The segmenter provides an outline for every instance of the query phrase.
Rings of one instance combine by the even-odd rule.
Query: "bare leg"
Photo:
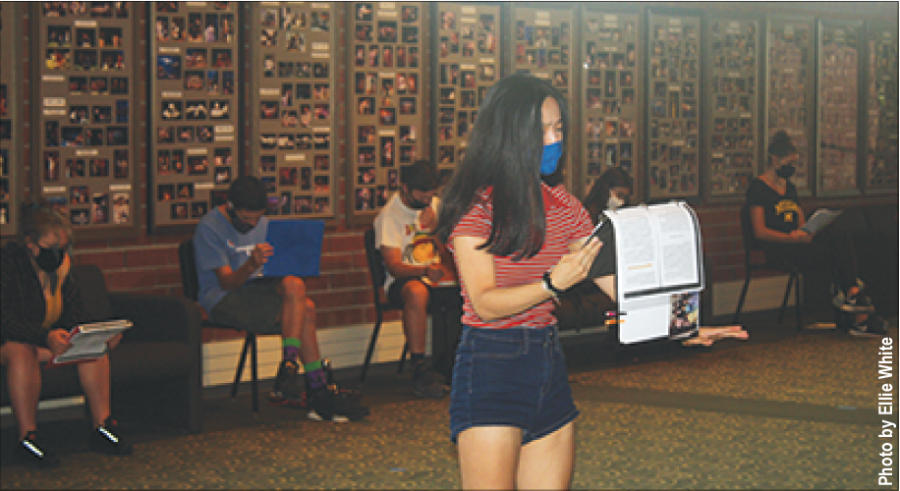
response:
[[[0,362],[7,367],[7,385],[13,411],[19,430],[19,439],[24,438],[25,434],[37,428],[36,420],[37,406],[39,401],[41,386],[39,346],[9,341],[0,347]]]
[[[532,441],[523,447],[518,468],[517,489],[569,489],[574,474],[575,458],[575,427],[574,422],[570,422],[559,430],[538,440]]]
[[[458,438],[458,448],[462,485],[462,489],[477,489],[481,490],[496,489],[508,490],[515,489],[520,457],[522,449],[522,430],[516,427],[504,426],[477,426],[463,431]]]
[[[404,284],[401,294],[403,301],[402,321],[405,335],[411,353],[425,353],[428,314],[427,310],[430,293],[428,287],[418,281],[411,281]]]
[[[94,361],[77,364],[78,371],[81,384],[91,412],[93,428],[100,426],[111,413],[110,408],[110,371],[108,354]]]
[[[306,297],[305,321],[302,328],[300,356],[302,361],[306,363],[310,363],[315,361],[321,359],[321,356],[318,344],[317,335],[316,318],[315,305],[312,300]]]

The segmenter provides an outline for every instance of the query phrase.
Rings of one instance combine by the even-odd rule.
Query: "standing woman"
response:
[[[7,243],[2,249],[0,260],[0,360],[6,368],[8,390],[19,433],[19,440],[16,450],[18,459],[23,463],[45,468],[58,466],[59,458],[39,441],[37,434],[36,415],[41,386],[41,364],[69,349],[69,328],[93,320],[83,306],[77,286],[68,274],[71,266],[70,254],[72,235],[68,220],[48,206],[33,206],[25,205],[19,240]],[[108,354],[96,360],[79,363],[77,367],[80,382],[86,397],[92,419],[90,445],[93,450],[115,455],[131,454],[132,447],[118,436],[119,429],[110,412],[110,370]],[[109,341],[110,349],[115,348],[122,336],[118,335]]]
[[[518,74],[502,79],[490,89],[480,109],[464,159],[445,192],[436,234],[454,253],[464,299],[463,330],[454,370],[450,410],[451,440],[458,444],[463,489],[569,488],[574,471],[575,449],[574,419],[579,415],[573,401],[553,313],[556,295],[585,279],[602,245],[597,239],[586,240],[591,234],[591,220],[580,202],[560,186],[550,186],[543,181],[558,182],[569,125],[566,101],[556,89],[532,76]],[[611,268],[597,281],[598,285],[615,299]]]

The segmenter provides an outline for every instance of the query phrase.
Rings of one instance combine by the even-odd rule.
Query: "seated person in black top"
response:
[[[41,389],[41,364],[70,349],[69,330],[77,325],[93,321],[83,305],[77,284],[68,274],[72,263],[70,253],[72,232],[67,218],[45,205],[24,205],[19,240],[9,242],[3,247],[0,271],[0,361],[7,369],[7,386],[20,437],[16,450],[18,460],[24,464],[45,468],[57,467],[60,462],[55,453],[40,442],[37,433],[36,415]],[[110,368],[108,354],[97,359],[78,363],[77,370],[91,416],[90,446],[94,450],[114,455],[129,455],[133,447],[123,440],[110,410]],[[108,341],[109,349],[116,348],[121,338],[121,333]]]
[[[863,291],[862,282],[858,279],[855,250],[849,233],[839,227],[831,225],[815,234],[810,234],[800,229],[805,223],[805,217],[799,202],[796,187],[789,180],[795,170],[794,164],[799,158],[797,151],[786,132],[780,130],[771,139],[768,149],[768,159],[765,171],[751,182],[747,191],[747,201],[754,236],[760,243],[769,261],[788,261],[804,269],[828,269],[833,276],[834,306],[842,312],[838,317],[839,326],[848,328],[852,335],[882,336],[886,334],[884,320],[875,314],[870,301]]]

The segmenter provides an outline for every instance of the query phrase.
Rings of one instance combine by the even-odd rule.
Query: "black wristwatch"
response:
[[[550,271],[548,271],[543,274],[542,280],[544,288],[555,298],[558,298],[563,292],[555,287],[552,283],[550,275]]]

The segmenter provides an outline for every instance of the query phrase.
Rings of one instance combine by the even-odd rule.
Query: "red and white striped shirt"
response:
[[[570,243],[588,237],[592,230],[592,223],[587,212],[579,201],[561,186],[551,188],[542,182],[542,192],[546,218],[547,230],[541,250],[532,258],[513,261],[510,256],[494,256],[495,284],[500,288],[516,286],[540,281],[543,274],[558,263],[562,256],[568,253]],[[551,299],[511,316],[491,321],[484,321],[475,312],[463,278],[460,278],[464,305],[463,324],[481,328],[503,329],[514,327],[542,328],[554,324],[556,320],[552,313],[555,307]],[[478,193],[478,198],[467,214],[463,216],[451,234],[447,244],[453,252],[453,238],[457,236],[470,236],[486,240],[490,234],[492,218],[491,190],[483,190]],[[459,269],[458,260],[454,254]]]

